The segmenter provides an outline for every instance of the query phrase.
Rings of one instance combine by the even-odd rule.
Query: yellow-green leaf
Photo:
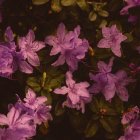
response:
[[[41,5],[46,3],[50,0],[32,0],[32,3],[35,5]]]

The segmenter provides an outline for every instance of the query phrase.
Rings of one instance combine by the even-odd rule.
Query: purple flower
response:
[[[5,30],[5,34],[6,42],[0,44],[0,75],[6,77],[10,77],[13,73],[19,69],[21,71],[27,73],[32,73],[33,69],[32,68],[25,60],[25,58],[24,58],[22,53],[21,52],[17,52],[17,47],[14,41],[14,36],[12,31],[10,27],[7,27],[6,32]]]
[[[99,61],[98,64],[99,73],[95,75],[91,74],[89,75],[91,80],[95,81],[95,83],[90,87],[89,91],[96,94],[101,92],[105,97],[106,100],[108,101],[112,99],[115,95],[115,93],[119,96],[121,100],[126,101],[128,100],[128,94],[127,90],[125,86],[129,84],[129,83],[135,81],[130,78],[128,78],[126,72],[122,70],[117,72],[116,74],[112,74],[111,72],[114,58],[112,58],[111,60],[110,58],[109,64],[104,63],[103,61]]]
[[[129,15],[129,14],[129,9],[133,7],[138,6],[140,5],[140,0],[125,0],[126,4],[126,5],[120,12],[121,15],[128,15],[130,16],[129,17],[128,20],[128,21],[134,23],[137,21],[137,16],[136,16]]]
[[[140,121],[138,120],[136,120],[136,121],[127,127],[126,128],[124,134],[124,136],[122,136],[117,140],[139,140],[140,138]]]
[[[121,140],[139,140],[140,138],[140,124],[139,115],[140,111],[138,107],[136,106],[128,110],[128,112],[125,112],[122,117],[121,123],[126,126],[124,130],[124,136],[122,136],[118,139]]]
[[[52,49],[50,55],[55,55],[59,53],[60,53],[60,55],[58,59],[51,65],[56,66],[62,65],[66,62],[68,65],[70,70],[73,71],[77,69],[78,67],[78,62],[85,57],[85,54],[88,50],[89,44],[87,40],[85,39],[83,39],[83,40],[79,38],[80,32],[80,26],[78,26],[72,31],[67,32],[63,23],[61,23],[58,27],[57,31],[56,36],[47,36],[45,42],[49,45],[54,47]]]
[[[36,133],[36,126],[37,124],[41,124],[43,121],[44,123],[46,122],[50,119],[52,119],[52,117],[50,113],[51,106],[46,106],[45,103],[47,99],[46,97],[36,97],[35,93],[30,89],[29,89],[23,102],[19,99],[15,106],[11,105],[9,105],[9,111],[7,115],[0,114],[0,125],[5,127],[1,128],[0,129],[0,140],[16,140],[14,139],[21,140],[25,140],[29,139],[35,135]]]
[[[52,117],[50,113],[51,107],[52,106],[40,105],[36,110],[34,114],[34,120],[35,124],[41,124],[43,121],[44,123],[47,122],[48,120],[52,120]]]
[[[95,81],[95,83],[91,86],[89,90],[90,90],[91,93],[95,93],[96,94],[100,92],[102,92],[105,97],[106,100],[108,100],[112,99],[115,95],[115,89],[116,91],[115,82],[116,79],[115,74],[114,76],[111,72],[113,63],[113,59],[114,59],[113,57],[111,60],[110,58],[109,64],[104,63],[103,61],[99,61],[98,64],[99,73],[95,75],[94,75],[90,73],[90,75],[89,75],[91,80]]]
[[[116,78],[115,87],[116,85],[116,93],[120,98],[122,101],[128,101],[129,96],[128,92],[126,88],[127,85],[129,85],[129,83],[135,82],[135,80],[128,77],[127,78],[127,73],[125,71],[121,70],[119,71],[115,74]]]
[[[23,53],[24,58],[28,60],[29,63],[33,66],[39,66],[40,64],[39,58],[36,52],[37,52],[43,48],[45,47],[45,43],[40,41],[35,41],[35,36],[33,31],[31,30],[30,29],[26,37],[23,37],[19,38],[18,42],[19,48],[20,48],[22,53]]]
[[[123,125],[131,123],[138,119],[140,111],[138,107],[136,106],[128,110],[128,112],[125,112],[123,115],[121,122]]]
[[[117,28],[116,25],[112,25],[111,27],[103,27],[102,29],[103,39],[102,39],[99,41],[98,46],[100,48],[110,48],[115,55],[119,57],[121,57],[121,42],[127,39],[127,37],[122,34]]]
[[[24,98],[24,103],[25,101],[24,105],[29,108],[34,110],[38,108],[38,106],[42,105],[43,104],[47,101],[47,98],[45,96],[37,97],[36,96],[36,95],[33,90],[29,89],[28,88],[28,92],[26,94],[26,98]]]
[[[22,111],[27,113],[29,115],[33,117],[35,125],[36,124],[42,124],[40,123],[45,122],[49,120],[52,120],[52,117],[50,113],[51,107],[52,106],[46,106],[45,101],[46,103],[47,99],[45,96],[37,97],[36,98],[36,94],[30,89],[28,89],[28,91],[26,95],[26,98],[24,98],[24,102],[22,102],[19,98],[19,102],[16,105],[16,107]]]
[[[128,110],[128,112],[124,113],[122,118],[121,123],[126,126],[124,130],[124,136],[122,136],[118,139],[121,140],[139,140],[140,138],[140,124],[139,115],[140,111],[138,107],[136,106]]]
[[[60,88],[58,88],[54,90],[54,93],[59,94],[66,95],[67,93],[67,99],[63,104],[63,105],[68,107],[71,108],[76,108],[78,110],[82,109],[82,113],[86,112],[85,111],[85,104],[91,101],[91,95],[89,93],[87,88],[89,87],[89,83],[87,82],[83,82],[77,83],[73,80],[72,75],[72,74],[70,71],[66,73],[66,85],[68,86],[64,86]]]
[[[3,130],[1,127],[0,132],[0,140],[16,140],[14,139],[19,140],[28,140],[26,138],[22,136],[20,132],[18,132],[15,130],[7,128],[8,129],[3,128]]]
[[[45,45],[43,42],[39,41],[35,41],[34,42],[35,38],[33,31],[30,30],[27,36],[19,39],[19,46],[16,45],[14,41],[14,35],[10,27],[7,27],[6,31],[5,32],[5,36],[6,40],[4,43],[0,43],[0,75],[9,78],[15,71],[20,70],[20,71],[28,74],[33,73],[33,69],[32,66],[39,66],[40,64],[38,56],[36,52],[45,47]],[[28,63],[27,61],[28,59]]]
[[[35,135],[35,129],[36,129],[35,125],[31,125],[32,117],[26,114],[21,114],[21,112],[17,109],[14,107],[12,107],[9,111],[9,112],[6,116],[2,114],[0,114],[0,125],[7,126],[9,127],[3,132],[3,136],[2,137],[6,137],[6,139],[7,140],[10,134],[15,136],[16,139],[16,136],[18,136],[23,139],[28,138],[29,138]],[[4,138],[2,139],[5,140]]]

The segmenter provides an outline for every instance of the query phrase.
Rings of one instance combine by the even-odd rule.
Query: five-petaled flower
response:
[[[119,57],[121,57],[121,42],[127,39],[127,37],[122,34],[117,28],[116,25],[112,25],[111,27],[103,27],[102,30],[103,39],[100,40],[97,46],[100,48],[110,48],[115,55]]]
[[[83,82],[77,83],[73,80],[72,75],[72,74],[69,70],[66,74],[66,85],[68,86],[64,86],[60,88],[55,89],[54,92],[54,93],[59,94],[66,95],[67,93],[67,99],[63,104],[63,106],[66,106],[70,108],[76,108],[78,110],[82,109],[82,113],[86,112],[85,111],[85,104],[91,101],[91,95],[90,95],[88,90],[87,88],[89,87],[89,83],[87,82]]]
[[[26,37],[20,37],[18,41],[19,48],[20,48],[23,55],[25,59],[27,59],[29,63],[33,66],[39,66],[40,64],[39,58],[36,52],[38,52],[40,50],[45,47],[45,43],[41,41],[35,41],[35,35],[33,31],[31,30],[30,29]]]

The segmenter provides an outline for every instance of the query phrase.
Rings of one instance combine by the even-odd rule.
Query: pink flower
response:
[[[18,42],[19,48],[20,48],[22,53],[23,53],[24,58],[28,60],[29,63],[33,66],[39,66],[40,64],[39,58],[37,54],[38,51],[45,47],[45,43],[40,41],[35,41],[35,36],[33,31],[31,30],[30,29],[26,37],[23,37],[19,38]]]
[[[122,34],[117,28],[116,25],[112,25],[111,27],[103,27],[102,29],[103,39],[100,40],[97,46],[100,48],[110,48],[115,55],[119,57],[121,57],[121,42],[127,39],[127,37]]]
[[[89,44],[87,40],[85,39],[81,39],[79,38],[80,32],[80,26],[78,26],[72,31],[67,32],[63,23],[61,23],[58,27],[57,31],[56,36],[47,36],[45,42],[49,45],[54,47],[52,49],[50,55],[55,55],[60,53],[60,55],[58,59],[51,65],[55,66],[59,66],[62,65],[66,62],[68,65],[70,70],[73,71],[78,69],[78,62],[85,57],[85,54],[88,50]]]
[[[89,87],[89,83],[87,82],[83,82],[77,83],[73,80],[72,75],[72,73],[71,72],[67,72],[66,75],[66,85],[68,86],[64,86],[60,88],[55,89],[54,92],[54,93],[59,94],[66,95],[67,93],[67,99],[63,104],[63,105],[68,107],[71,108],[76,108],[78,110],[82,109],[82,113],[86,112],[85,111],[85,104],[91,101],[91,95],[90,95],[88,90],[87,88]]]

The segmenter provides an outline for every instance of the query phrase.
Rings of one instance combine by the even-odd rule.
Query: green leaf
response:
[[[76,0],[61,0],[61,4],[64,6],[70,6],[75,4],[76,2]]]
[[[117,116],[115,117],[103,117],[99,120],[105,130],[110,133],[116,132],[118,128],[120,121],[119,117]]]
[[[113,131],[111,126],[108,121],[103,118],[100,119],[100,123],[101,123],[103,128],[108,132],[112,133]]]
[[[89,8],[87,3],[86,0],[76,0],[78,6],[83,10],[88,10]]]
[[[132,42],[133,40],[133,35],[130,33],[125,33],[124,35],[128,38],[123,42]]]
[[[99,112],[99,108],[100,108],[98,99],[97,99],[95,96],[90,104],[90,108],[93,113],[98,113]]]
[[[106,115],[113,116],[117,115],[117,113],[113,105],[114,104],[107,101],[103,98],[100,98],[100,109],[104,109],[106,111],[105,114]]]
[[[41,89],[40,83],[38,78],[36,77],[29,77],[27,80],[27,85],[32,88],[35,92],[39,92]]]
[[[60,3],[60,0],[52,0],[51,5],[52,10],[56,12],[60,12],[62,9],[62,7]]]
[[[98,14],[103,17],[108,17],[109,15],[109,13],[108,12],[104,10],[100,10],[99,12],[98,10]]]
[[[73,110],[68,112],[70,113],[68,115],[71,123],[75,130],[79,133],[83,133],[85,129],[87,124],[87,120],[84,115],[77,111]]]
[[[47,76],[46,77],[46,81],[43,88],[49,92],[49,91],[53,91],[51,90],[58,87],[60,87],[64,80],[64,74],[63,74],[55,68],[51,68],[46,71]]]
[[[120,116],[124,110],[124,107],[123,102],[119,97],[115,96],[115,97],[112,101],[114,105],[116,111]]]
[[[32,0],[32,3],[35,5],[41,5],[46,3],[50,0]]]
[[[95,135],[98,130],[99,126],[98,122],[94,121],[95,120],[90,120],[88,123],[84,133],[85,133],[85,135],[87,138],[92,137]]]
[[[93,2],[93,9],[97,12],[102,10],[107,3],[106,2],[102,3],[104,2]]]
[[[90,21],[95,21],[97,19],[97,15],[93,10],[91,13],[90,11],[89,17]]]
[[[99,26],[99,28],[102,28],[106,26],[107,25],[107,21],[106,20],[102,20]]]

